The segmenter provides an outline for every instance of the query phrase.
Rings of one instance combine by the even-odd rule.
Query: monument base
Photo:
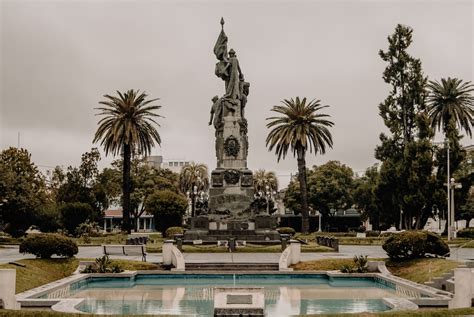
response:
[[[234,219],[230,219],[217,215],[206,215],[191,218],[191,228],[184,233],[184,237],[185,242],[190,242],[196,240],[201,240],[204,242],[216,242],[222,240],[227,240],[232,239],[250,242],[280,241],[280,235],[276,230],[276,218],[266,215],[258,215],[252,218],[242,220]]]

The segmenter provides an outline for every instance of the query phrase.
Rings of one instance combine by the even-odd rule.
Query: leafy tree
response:
[[[352,197],[352,193],[354,186],[353,178],[354,176],[353,170],[349,167],[337,161],[330,161],[325,164],[318,166],[313,166],[312,172],[308,176],[309,198],[310,203],[313,208],[323,214],[323,217],[327,219],[331,209],[345,209],[350,207],[353,201]]]
[[[275,106],[271,109],[282,116],[266,118],[270,121],[267,125],[267,128],[271,129],[266,140],[266,144],[271,152],[274,148],[279,161],[282,158],[286,158],[289,148],[297,158],[298,166],[298,171],[301,193],[302,206],[301,210],[302,216],[302,232],[307,233],[309,230],[309,215],[305,158],[307,151],[311,152],[324,154],[326,150],[326,146],[332,147],[333,143],[331,134],[328,128],[334,126],[333,122],[328,120],[329,115],[320,113],[322,109],[328,107],[320,105],[320,100],[315,100],[307,103],[306,98],[301,99],[297,96],[295,100],[284,100],[282,106]]]
[[[373,224],[375,229],[379,229],[380,223],[380,213],[377,202],[375,194],[375,190],[377,187],[378,179],[379,175],[378,170],[378,165],[373,166],[368,168],[367,169],[362,177],[355,180],[354,185],[354,190],[353,194],[355,206],[360,209],[364,218],[369,220]]]
[[[99,215],[89,204],[85,203],[77,202],[67,203],[61,205],[59,209],[61,216],[61,221],[65,229],[71,234],[77,234],[76,230],[80,224],[87,222],[93,222],[98,219]]]
[[[337,161],[330,161],[325,164],[318,166],[313,166],[313,168],[307,171],[307,180],[309,207],[313,210],[317,210],[323,214],[323,220],[327,221],[331,209],[341,209],[349,208],[353,202],[353,188],[354,190],[353,170],[349,167]],[[291,180],[285,195],[284,202],[286,207],[293,210],[295,214],[299,214],[301,197],[301,193],[299,183],[295,180]]]
[[[427,80],[422,71],[421,61],[409,55],[407,49],[412,42],[412,35],[413,31],[409,26],[397,25],[394,34],[388,37],[389,46],[388,50],[379,52],[380,57],[388,64],[383,74],[384,81],[392,86],[389,96],[379,106],[380,114],[390,132],[389,136],[382,133],[380,137],[381,143],[376,149],[376,158],[383,162],[380,171],[379,184],[376,192],[378,200],[383,203],[383,207],[392,212],[394,216],[402,213],[404,228],[410,229],[422,228],[431,214],[434,205],[433,194],[436,189],[436,180],[433,174],[433,153],[431,141],[433,134],[426,111],[426,88]]]
[[[167,190],[163,190],[161,191],[156,191],[152,193],[146,203],[146,210],[147,210],[154,215],[156,227],[160,232],[165,232],[167,228],[175,226],[182,226],[182,218],[187,208],[188,204],[186,197],[182,194]]]
[[[55,198],[58,205],[64,203],[72,203],[76,202],[87,203],[97,212],[102,212],[108,207],[111,197],[107,194],[113,194],[114,184],[114,179],[109,175],[105,175],[104,172],[99,173],[98,167],[98,163],[101,158],[97,148],[92,148],[90,152],[87,152],[82,155],[80,167],[69,166],[65,172],[60,167],[56,167],[53,171],[52,180],[50,184],[50,190]],[[111,173],[107,169],[105,173]]]
[[[136,221],[146,210],[147,201],[151,194],[156,191],[165,190],[169,190],[178,193],[179,191],[178,176],[179,175],[167,169],[157,169],[149,165],[145,158],[134,157],[131,161],[131,173],[130,177],[131,181],[131,213],[133,216],[134,223],[132,226],[137,230],[138,221]],[[122,187],[121,171],[123,170],[123,159],[112,161],[111,178],[115,179],[114,184],[116,188],[114,197],[120,199],[120,187]]]
[[[35,214],[48,203],[46,191],[46,186],[43,177],[35,165],[31,161],[31,154],[25,149],[20,149],[11,147],[0,152],[0,223],[4,223],[5,227],[5,231],[15,236],[21,235],[34,221]]]
[[[179,176],[180,188],[183,193],[189,192],[189,195],[191,199],[191,215],[195,217],[195,207],[196,199],[201,193],[206,192],[209,186],[208,170],[206,164],[198,164],[191,162],[190,164],[183,167]]]
[[[161,145],[161,139],[159,134],[154,125],[159,126],[154,118],[161,117],[153,111],[160,109],[160,106],[154,106],[149,104],[159,99],[154,99],[146,100],[148,95],[134,90],[130,90],[124,93],[117,91],[118,97],[108,95],[104,95],[105,101],[98,102],[105,107],[96,108],[100,111],[98,115],[105,116],[98,122],[99,126],[95,134],[93,142],[99,142],[104,147],[106,154],[123,155],[123,221],[122,228],[131,234],[130,217],[131,206],[130,199],[131,190],[130,169],[131,159],[132,153],[138,153],[144,155],[149,154],[155,143]]]

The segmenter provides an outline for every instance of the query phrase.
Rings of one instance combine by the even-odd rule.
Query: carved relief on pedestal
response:
[[[241,147],[239,142],[237,138],[232,135],[226,138],[223,146],[224,148],[225,153],[227,156],[231,156],[235,158],[239,154],[240,148]]]
[[[240,179],[240,172],[237,170],[231,169],[227,169],[229,170],[225,170],[224,175],[225,182],[228,184],[230,184],[234,185],[238,183]]]
[[[213,171],[211,175],[211,186],[216,187],[221,187],[223,186],[224,176],[222,171]]]

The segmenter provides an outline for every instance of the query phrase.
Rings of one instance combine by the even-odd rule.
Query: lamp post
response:
[[[318,209],[318,232],[321,232],[322,230],[321,226],[322,224],[322,214]]]
[[[450,194],[451,201],[450,204],[451,215],[450,217],[452,222],[452,226],[450,228],[452,231],[452,235],[455,235],[455,231],[456,229],[454,223],[455,225],[455,213],[454,194],[454,190],[462,188],[462,184],[460,183],[456,183],[454,178],[451,178],[450,181],[449,185],[451,193]]]
[[[452,238],[452,230],[453,216],[451,210],[451,203],[450,182],[450,178],[451,180],[450,173],[450,143],[448,138],[447,138],[442,142],[437,142],[433,144],[444,144],[446,145],[447,153],[447,183],[445,184],[447,189],[447,224],[446,222],[448,236],[448,240],[449,242]]]

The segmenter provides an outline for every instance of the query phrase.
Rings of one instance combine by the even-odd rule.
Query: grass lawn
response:
[[[422,259],[416,259],[402,262],[386,261],[386,265],[389,271],[396,276],[419,283],[423,283],[429,281],[433,278],[441,275],[446,272],[448,272],[457,267],[460,263],[458,262],[444,259],[434,258],[424,258]],[[326,260],[305,261],[292,266],[297,271],[310,271],[339,270],[344,265],[349,265],[353,267],[354,263],[352,259],[324,259]]]
[[[68,259],[26,259],[15,261],[24,265],[27,267],[22,267],[10,264],[4,264],[0,265],[0,269],[16,269],[16,293],[19,293],[68,276],[72,274],[77,268],[79,261],[75,258]]]
[[[215,244],[201,245],[183,245],[183,253],[227,253],[228,251],[227,247],[218,246]],[[281,245],[259,245],[246,243],[248,244],[244,247],[238,247],[236,251],[238,253],[277,253],[281,252]],[[301,245],[301,252],[334,252],[334,250],[330,248],[318,245],[313,242],[308,245]],[[153,244],[147,244],[147,253],[158,253],[162,252],[162,243],[155,243]]]
[[[295,264],[291,266],[295,271],[321,271],[334,270],[338,270],[344,265],[353,265],[354,263],[352,259],[326,259],[322,260],[306,261]]]
[[[394,275],[419,283],[423,283],[429,281],[434,277],[440,276],[444,273],[456,268],[460,263],[455,261],[437,258],[424,258],[420,259],[416,259],[408,261],[396,262],[388,260],[386,263],[388,270]]]

